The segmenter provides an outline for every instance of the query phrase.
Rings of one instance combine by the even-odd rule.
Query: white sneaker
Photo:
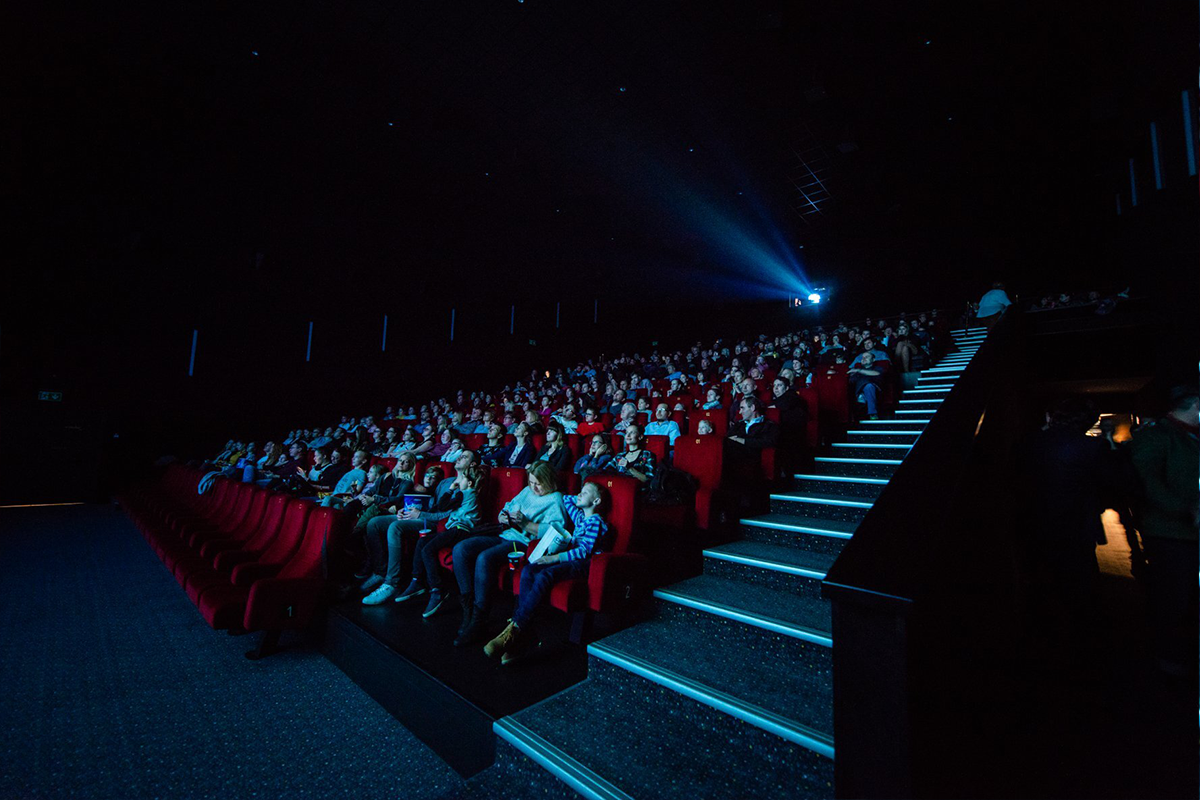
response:
[[[385,582],[370,594],[364,597],[362,601],[363,605],[378,605],[383,603],[390,599],[397,592],[397,588]]]

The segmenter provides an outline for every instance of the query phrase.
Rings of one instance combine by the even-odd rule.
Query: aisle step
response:
[[[772,512],[768,514],[739,520],[740,534],[743,540],[777,545],[819,554],[834,556],[838,555],[857,527],[858,521],[838,520],[803,515]]]
[[[921,430],[889,430],[870,429],[866,430],[853,430],[846,432],[850,443],[865,444],[877,443],[904,444],[912,445],[921,434]]]
[[[795,646],[794,640],[768,641],[769,651],[713,648],[708,633],[662,620],[653,620],[633,628],[627,629],[588,646],[589,655],[739,719],[832,759],[834,753],[832,733],[832,691],[827,681],[815,680],[802,669],[780,670],[779,665]],[[829,649],[808,644],[818,674],[828,666]]]
[[[588,681],[494,724],[497,734],[590,800],[620,800],[663,797],[756,798],[832,797],[833,759],[729,713],[734,707],[718,710],[713,703],[700,702],[679,689],[686,688],[718,703],[727,699],[697,686],[695,680],[668,687],[593,654]],[[678,679],[680,675],[648,668],[644,671],[662,679]],[[756,711],[750,703],[735,709],[748,716]],[[523,795],[518,787],[512,787],[514,797]],[[643,666],[626,658],[630,665]],[[720,757],[735,752],[737,757]]]
[[[721,545],[704,550],[703,574],[712,576],[820,598],[821,584],[836,556],[829,553],[816,553],[781,544],[742,540]]]
[[[865,458],[833,456],[819,456],[814,458],[814,463],[821,471],[834,475],[872,477],[890,477],[898,466],[902,463],[901,459]]]
[[[849,500],[858,500],[873,501],[879,496],[886,479],[865,479],[813,474],[795,475],[792,484],[788,492],[803,495],[831,496]]]
[[[697,618],[712,615],[822,646],[832,646],[830,606],[827,601],[706,575],[701,575],[655,591],[654,596],[677,607],[674,611],[681,609],[699,623]]]

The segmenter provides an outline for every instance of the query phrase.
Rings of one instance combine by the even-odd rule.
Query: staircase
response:
[[[820,595],[823,577],[985,338],[984,329],[952,330],[955,349],[935,366],[923,371],[915,388],[902,392],[894,418],[859,422],[826,455],[815,458],[811,473],[796,474],[789,490],[771,495],[771,513],[739,521],[742,539],[705,550],[703,574],[657,591],[654,618],[589,645],[589,679],[493,725],[510,773],[521,753],[559,780],[535,786],[529,770],[520,771],[519,796],[560,796],[564,784],[587,798],[654,798],[833,797],[834,760],[830,606]]]

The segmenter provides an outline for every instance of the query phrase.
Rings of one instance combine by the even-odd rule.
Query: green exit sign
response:
[[[58,402],[62,401],[62,392],[39,391],[38,395],[38,399],[42,401]]]

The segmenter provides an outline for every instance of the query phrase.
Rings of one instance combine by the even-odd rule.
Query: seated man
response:
[[[576,433],[579,425],[574,406],[570,403],[566,403],[556,416],[551,417],[562,425],[565,433],[569,434]]]
[[[678,423],[671,419],[671,411],[666,403],[659,403],[656,407],[654,413],[654,420],[648,423],[645,428],[645,435],[668,435],[668,443],[671,448],[681,433]]]
[[[630,425],[636,424],[636,408],[633,403],[625,402],[620,409],[620,418],[614,426],[613,431],[617,433],[624,433]]]
[[[875,366],[875,354],[868,350],[857,357],[848,370],[848,376],[851,393],[851,397],[856,399],[861,396],[865,402],[869,419],[878,419],[877,397],[881,387],[882,371]]]
[[[757,484],[761,479],[761,454],[763,449],[776,446],[780,431],[775,423],[765,417],[763,402],[753,395],[743,396],[739,406],[740,419],[731,426],[725,442],[724,453],[726,479],[733,485],[749,486]]]
[[[366,469],[370,458],[365,450],[359,449],[354,452],[351,458],[351,468],[339,477],[330,495],[323,498],[321,502],[321,506],[340,508],[350,499],[359,493],[366,481],[367,475]]]

